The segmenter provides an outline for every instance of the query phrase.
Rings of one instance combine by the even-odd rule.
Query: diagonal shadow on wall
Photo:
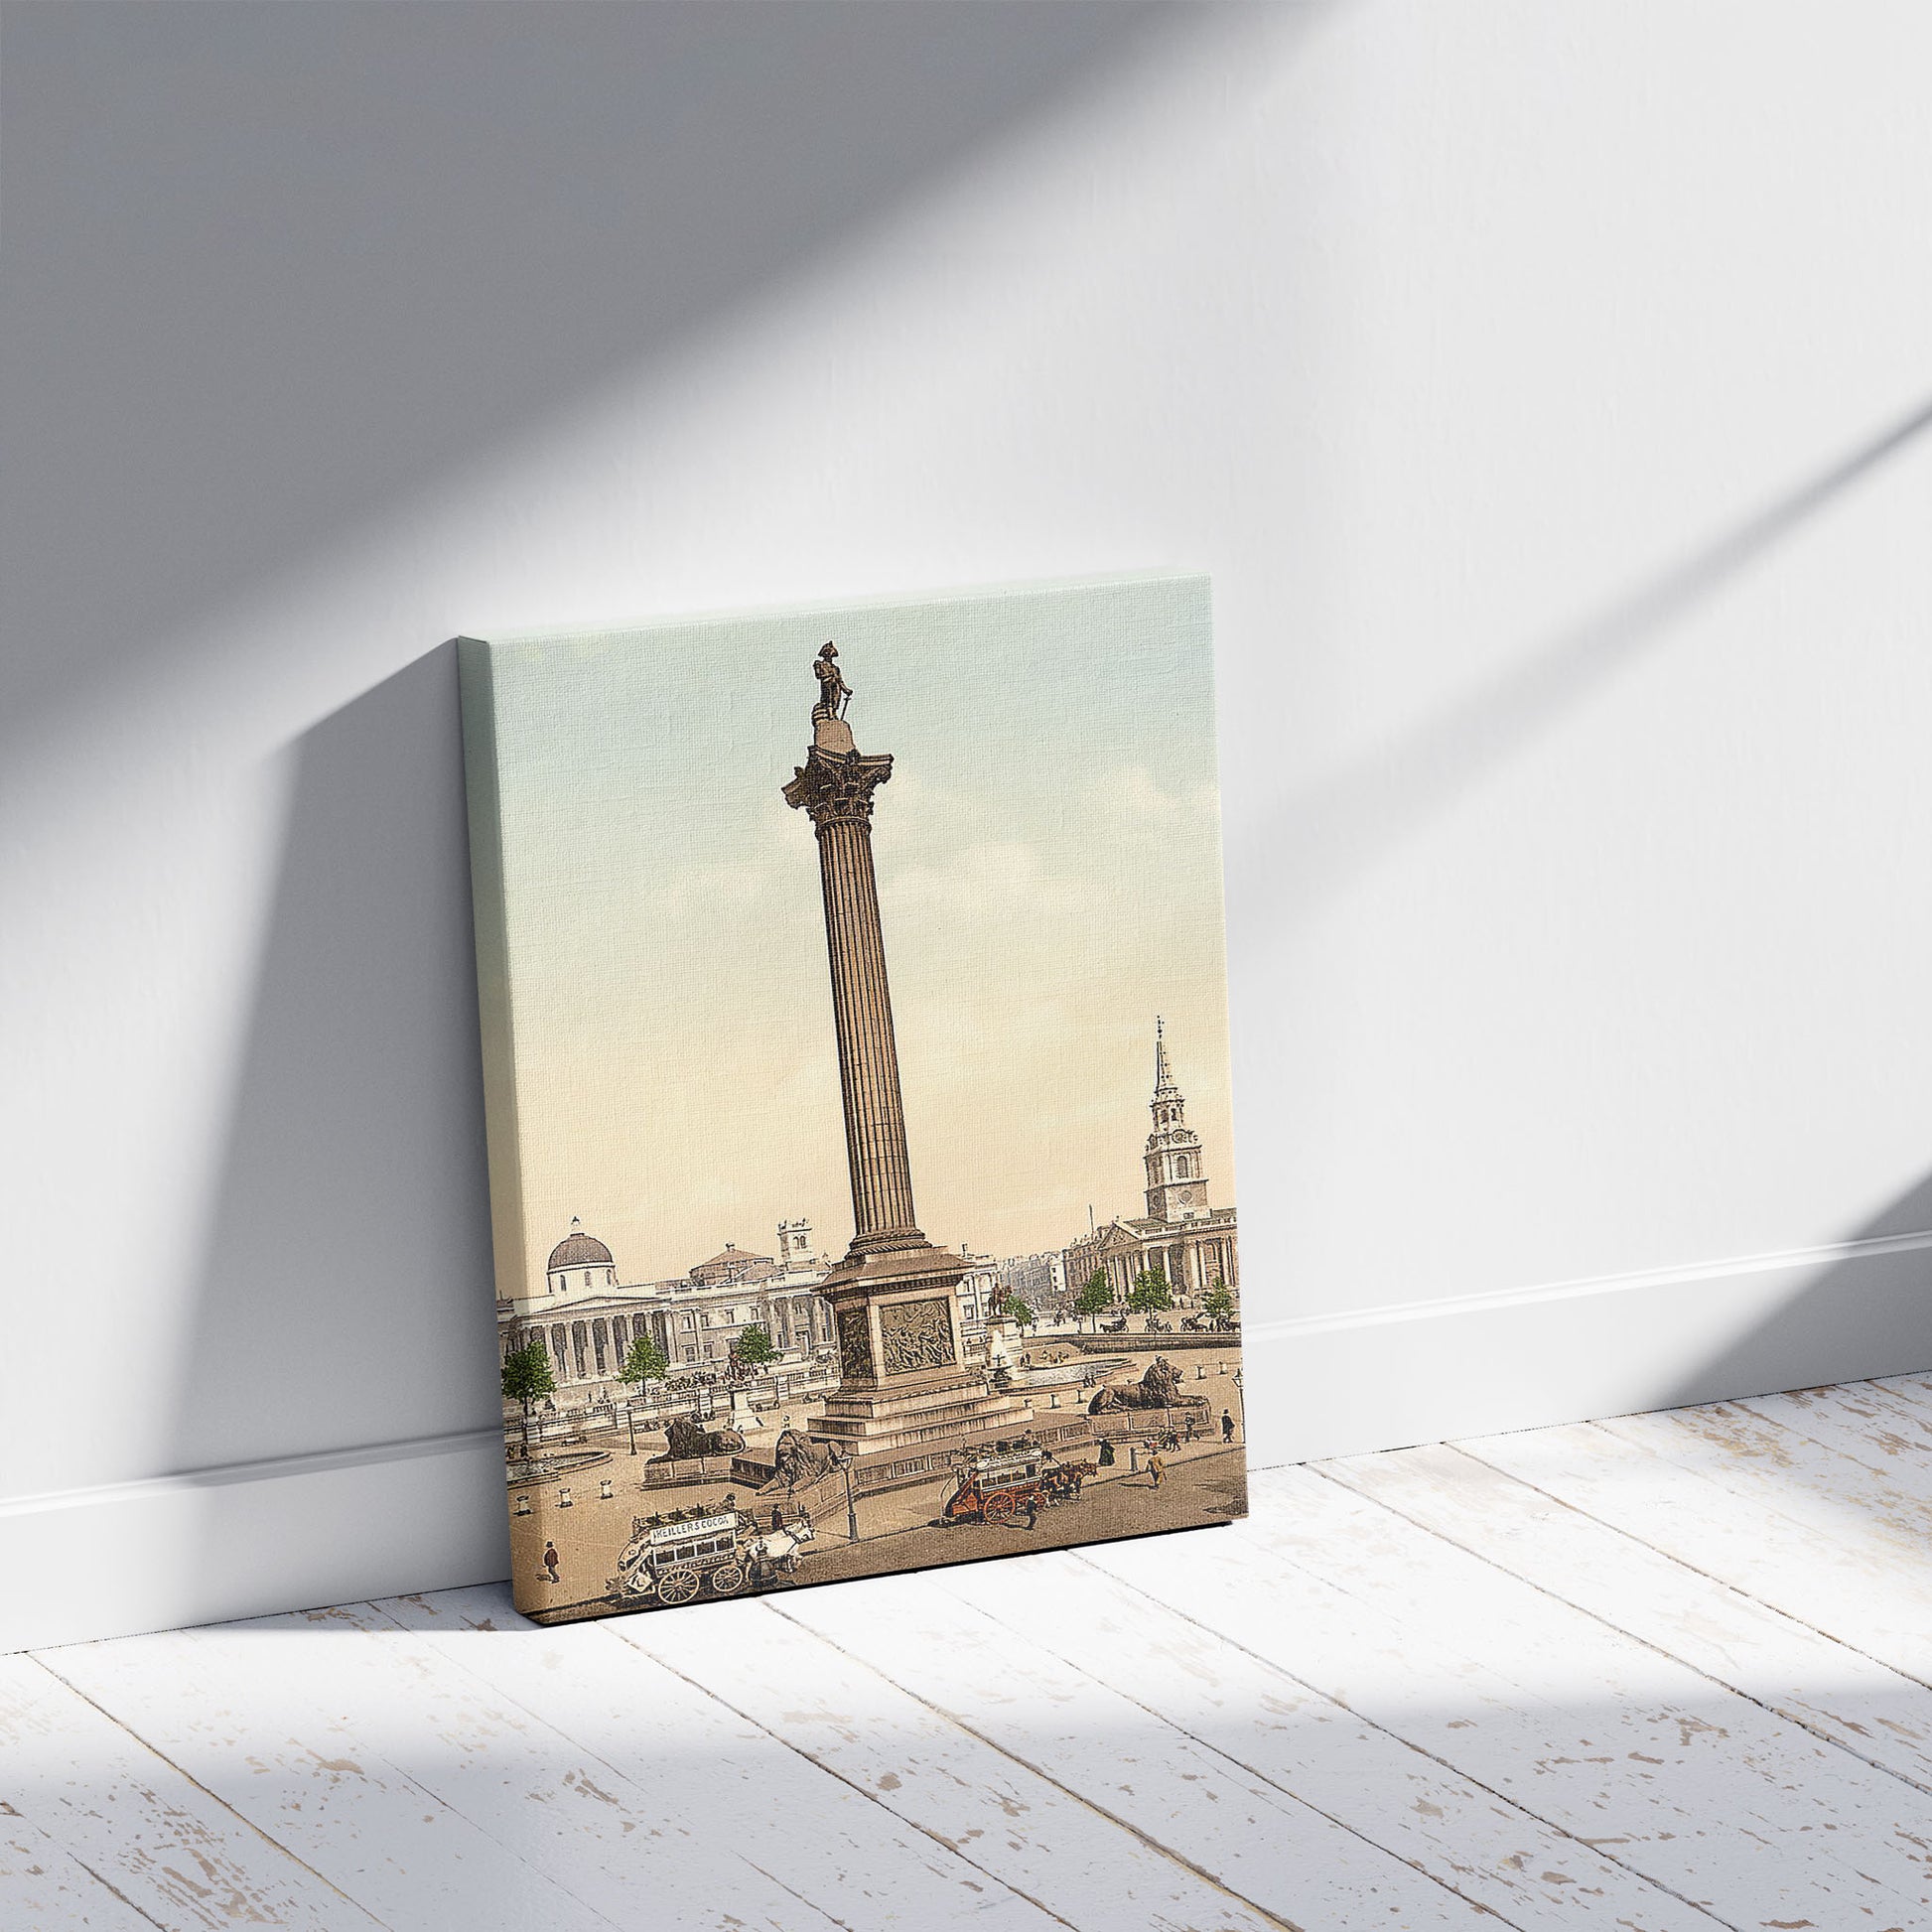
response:
[[[1229,874],[1271,881],[1271,892],[1255,896],[1263,922],[1300,917],[1394,846],[1428,824],[1490,773],[1585,704],[1624,668],[1666,640],[1673,628],[1854,488],[1932,432],[1931,397],[1874,436],[1575,625],[1543,643],[1371,759],[1304,789],[1272,818],[1229,844]]]
[[[991,8],[969,0],[916,5],[382,6],[328,4],[288,7],[108,0],[86,8],[14,7],[0,24],[0,167],[7,183],[7,273],[0,287],[0,566],[11,643],[0,663],[0,735],[47,731],[184,623],[379,517],[383,507],[503,446],[615,376],[656,363],[1166,33],[1186,28],[1194,10],[1137,3]]]
[[[1816,1385],[1932,1370],[1932,1174],[1928,1174],[1857,1229],[1846,1241],[1847,1254],[1825,1265],[1770,1315],[1680,1376],[1656,1406],[1670,1408],[1766,1393],[1793,1386],[1794,1372]]]

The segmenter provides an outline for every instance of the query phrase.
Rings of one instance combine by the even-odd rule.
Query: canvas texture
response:
[[[1157,575],[460,643],[514,1597],[539,1622],[604,1616],[1228,1521],[1245,1513],[1244,1415],[1208,586],[1201,576]]]

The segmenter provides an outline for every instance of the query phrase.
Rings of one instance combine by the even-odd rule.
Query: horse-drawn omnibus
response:
[[[731,1508],[666,1521],[633,1517],[633,1535],[620,1557],[611,1592],[621,1601],[651,1598],[661,1605],[681,1605],[707,1590],[716,1597],[734,1596],[749,1583],[796,1575],[801,1548],[815,1537],[810,1517],[801,1510],[792,1525],[761,1534],[751,1516]]]
[[[665,1606],[687,1602],[706,1589],[716,1596],[730,1596],[744,1587],[747,1580],[745,1545],[754,1533],[751,1519],[734,1509],[653,1524],[648,1518],[633,1518],[633,1536],[618,1560],[617,1594],[621,1598],[651,1597]]]
[[[1005,1523],[1033,1507],[1051,1507],[1078,1499],[1084,1478],[1096,1472],[1093,1462],[1061,1462],[1048,1450],[1029,1445],[976,1455],[959,1477],[955,1489],[942,1508],[941,1521],[948,1527],[968,1522]]]

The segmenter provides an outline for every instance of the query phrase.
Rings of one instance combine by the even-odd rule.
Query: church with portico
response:
[[[1185,1122],[1185,1099],[1173,1073],[1163,1023],[1158,1017],[1151,1126],[1144,1154],[1146,1215],[1114,1218],[1064,1250],[1064,1276],[1069,1294],[1076,1294],[1096,1271],[1103,1275],[1116,1303],[1125,1301],[1142,1272],[1162,1274],[1176,1297],[1192,1302],[1217,1285],[1238,1293],[1239,1275],[1235,1208],[1212,1206],[1200,1138]]]

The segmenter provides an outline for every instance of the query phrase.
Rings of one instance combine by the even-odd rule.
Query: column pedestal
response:
[[[841,1380],[813,1433],[864,1468],[932,1457],[939,1467],[959,1449],[1023,1435],[1034,1419],[1031,1405],[1019,1395],[991,1392],[979,1370],[965,1361],[956,1287],[968,1268],[963,1259],[929,1245],[857,1258],[849,1256],[819,1290],[832,1303],[840,1352]]]

